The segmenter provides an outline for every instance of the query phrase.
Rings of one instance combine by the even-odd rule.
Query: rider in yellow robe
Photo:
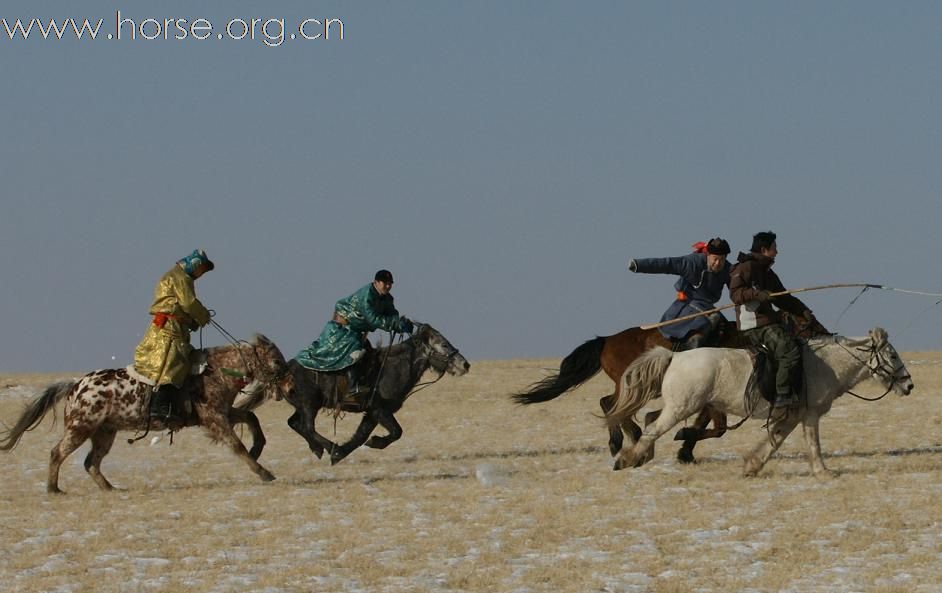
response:
[[[208,271],[214,269],[214,264],[202,250],[195,250],[192,254],[178,261],[158,282],[154,292],[154,299],[149,311],[153,318],[135,351],[134,366],[137,372],[154,381],[158,389],[151,398],[151,414],[168,420],[172,419],[171,403],[173,395],[182,385],[190,369],[192,348],[189,333],[207,324],[211,315],[195,295],[194,281]]]

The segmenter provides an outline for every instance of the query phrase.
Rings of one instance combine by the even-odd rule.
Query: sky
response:
[[[942,5],[931,2],[432,1],[99,2],[7,0],[0,9],[3,20],[104,19],[97,39],[10,38],[0,26],[0,106],[6,131],[0,149],[1,372],[78,371],[128,364],[146,327],[154,285],[176,260],[196,248],[205,249],[217,267],[197,282],[197,293],[223,327],[240,338],[264,332],[290,357],[317,337],[337,301],[371,280],[378,268],[392,269],[399,312],[436,327],[471,360],[564,356],[587,339],[658,320],[673,299],[673,277],[628,273],[629,258],[684,255],[694,242],[722,235],[736,252],[748,250],[753,233],[771,229],[779,235],[776,271],[788,288],[857,281],[942,294],[937,245],[940,204]],[[800,294],[826,326],[845,335],[861,335],[882,325],[900,350],[942,350],[942,307],[931,297],[870,290],[841,316],[858,291],[837,289]],[[288,39],[304,19],[335,20],[330,39]],[[203,345],[224,343],[216,330],[206,329]],[[122,39],[106,39],[120,12]],[[243,30],[257,18],[255,40]],[[306,36],[320,30],[308,20]]]

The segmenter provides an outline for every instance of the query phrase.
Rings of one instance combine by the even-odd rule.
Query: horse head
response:
[[[912,378],[896,350],[889,341],[887,333],[883,328],[877,327],[869,331],[870,345],[868,349],[869,359],[867,365],[873,378],[879,382],[888,390],[892,390],[902,396],[909,395],[915,387]]]
[[[432,368],[441,373],[448,373],[455,376],[465,375],[470,370],[470,364],[465,358],[438,330],[427,324],[414,322],[416,328],[411,339],[424,347]]]
[[[255,334],[249,346],[252,352],[244,358],[249,373],[257,387],[265,391],[266,397],[278,400],[292,395],[295,390],[295,380],[281,351],[272,341],[262,334]]]

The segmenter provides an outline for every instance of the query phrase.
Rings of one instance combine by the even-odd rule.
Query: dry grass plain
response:
[[[385,451],[360,449],[336,467],[315,459],[286,424],[288,404],[271,401],[258,410],[269,443],[260,459],[279,479],[262,484],[239,460],[192,428],[177,434],[171,447],[168,438],[128,445],[121,435],[103,465],[104,474],[127,491],[101,493],[81,467],[88,445],[66,460],[60,482],[67,496],[46,495],[47,454],[62,432],[47,419],[11,453],[0,454],[0,591],[33,592],[413,592],[813,592],[934,593],[942,589],[942,353],[904,354],[917,386],[913,396],[866,403],[845,395],[822,421],[822,443],[829,466],[841,475],[826,481],[811,477],[799,428],[757,479],[741,478],[741,458],[764,433],[756,420],[721,439],[698,446],[699,465],[685,467],[674,460],[675,444],[661,440],[654,462],[639,469],[613,473],[596,404],[611,383],[600,377],[552,402],[525,407],[512,406],[506,395],[542,377],[558,360],[477,361],[465,378],[447,378],[413,397],[398,416],[406,434]],[[57,377],[0,374],[0,418],[10,425],[31,391]],[[348,416],[337,423],[321,418],[320,431],[340,438],[350,433],[358,417]],[[868,384],[864,393],[883,392]]]

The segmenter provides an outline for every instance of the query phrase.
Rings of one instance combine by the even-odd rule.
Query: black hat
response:
[[[374,277],[374,281],[381,281],[387,283],[393,283],[393,277],[390,271],[385,269],[380,269],[382,270],[377,271]]]
[[[707,253],[717,255],[728,255],[731,251],[728,242],[721,238],[717,237],[710,240],[707,244]]]

